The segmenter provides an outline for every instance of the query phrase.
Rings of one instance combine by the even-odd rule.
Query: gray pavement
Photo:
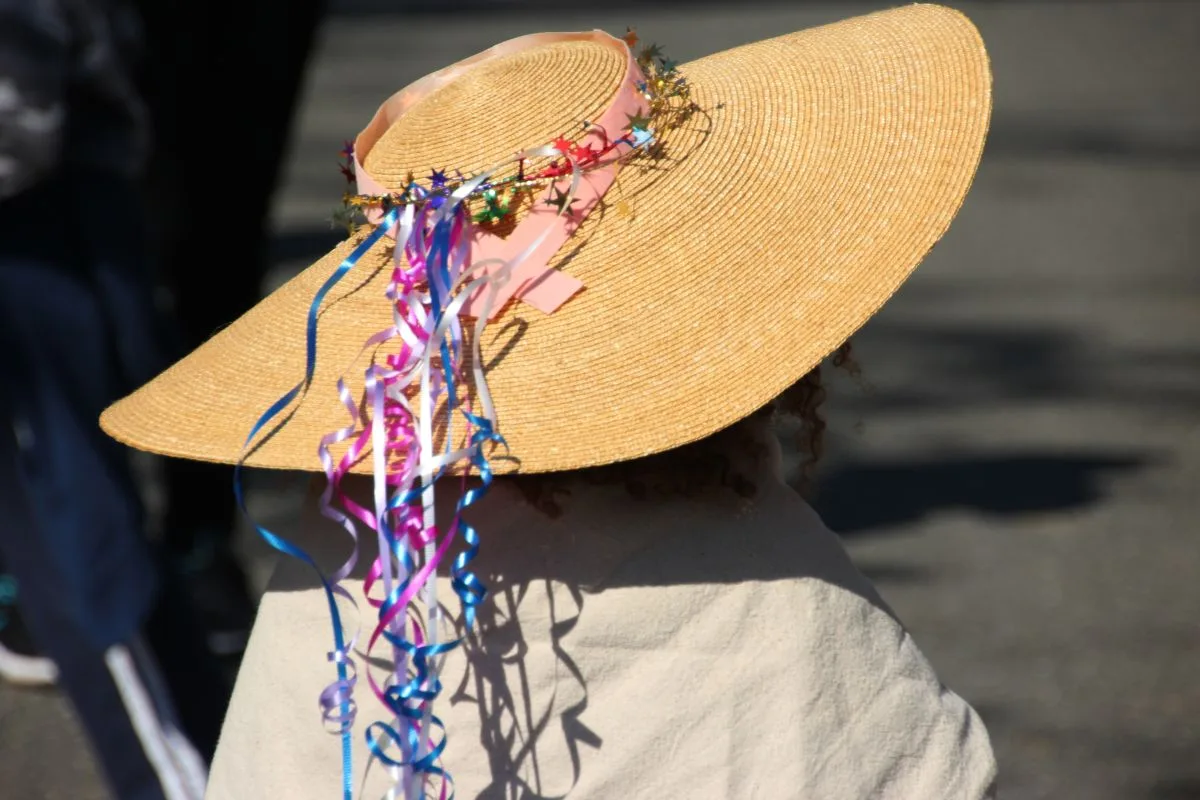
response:
[[[908,285],[855,341],[870,387],[840,381],[830,402],[832,443],[817,504],[912,632],[946,682],[981,710],[1001,760],[1003,797],[1020,799],[1181,800],[1200,797],[1200,269],[1200,107],[1194,81],[1200,70],[1200,4],[1190,2],[957,3],[981,26],[997,76],[995,124],[975,187],[950,234]],[[335,153],[392,90],[434,68],[510,36],[541,29],[637,28],[682,59],[887,5],[883,3],[797,3],[632,7],[596,14],[555,10],[453,15],[378,13],[386,3],[357,0],[353,14],[335,14],[326,26],[277,214],[279,268],[272,281],[282,280],[334,239],[325,221],[341,191]],[[104,799],[67,707],[56,694],[0,687],[0,797]],[[297,483],[285,477],[262,481],[253,501],[265,515],[285,525]],[[267,568],[262,548],[246,540],[259,576]]]

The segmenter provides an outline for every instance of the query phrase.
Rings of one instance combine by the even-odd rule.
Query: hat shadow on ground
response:
[[[829,526],[846,537],[918,521],[936,511],[955,509],[1005,517],[1054,511],[1064,512],[1089,507],[1105,498],[1104,482],[1111,474],[1128,472],[1152,464],[1155,459],[1145,454],[1112,451],[1097,453],[1028,452],[1019,454],[903,461],[868,461],[843,465],[821,480],[814,503]]]

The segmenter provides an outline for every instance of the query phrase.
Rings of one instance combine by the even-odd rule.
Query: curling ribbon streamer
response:
[[[373,363],[364,374],[364,399],[371,416],[365,420],[342,378],[337,381],[338,395],[350,418],[347,424],[321,438],[317,451],[328,481],[319,501],[322,513],[345,529],[355,542],[355,554],[327,579],[307,553],[255,523],[258,533],[276,549],[310,564],[322,579],[332,616],[337,680],[321,693],[323,719],[336,724],[342,737],[344,799],[352,792],[350,731],[357,712],[352,695],[357,677],[334,596],[354,601],[339,584],[355,565],[358,541],[355,520],[376,531],[381,551],[363,584],[370,605],[378,608],[378,620],[367,644],[367,656],[380,637],[393,645],[395,671],[382,690],[367,670],[370,687],[393,715],[394,723],[374,722],[365,730],[368,749],[382,764],[406,771],[399,780],[407,797],[424,796],[428,778],[441,778],[440,798],[451,796],[452,777],[438,764],[447,742],[443,723],[431,711],[440,690],[440,661],[460,640],[441,642],[435,575],[451,543],[461,534],[465,545],[451,567],[451,581],[469,630],[487,589],[468,567],[480,547],[478,533],[463,518],[463,512],[485,495],[494,478],[482,448],[490,442],[502,444],[483,370],[480,345],[484,328],[513,295],[549,314],[583,286],[577,279],[548,268],[547,263],[614,182],[620,159],[645,142],[635,136],[609,141],[608,131],[624,130],[626,118],[645,111],[638,87],[642,75],[626,44],[598,31],[592,34],[541,34],[513,40],[416,82],[387,101],[355,143],[355,165],[360,192],[387,195],[358,162],[400,114],[475,63],[552,42],[586,39],[622,49],[628,63],[626,75],[608,110],[589,128],[583,143],[613,155],[585,172],[571,155],[549,145],[516,154],[519,160],[562,157],[570,168],[552,188],[566,200],[554,211],[539,203],[504,241],[471,224],[465,201],[509,160],[459,185],[449,196],[432,196],[420,186],[407,187],[411,197],[425,202],[368,214],[375,227],[318,291],[308,313],[306,376],[258,419],[246,440],[247,449],[261,430],[309,388],[315,370],[317,312],[329,291],[385,233],[396,238],[395,271],[387,292],[394,309],[393,325],[367,339],[365,351],[399,338],[399,350],[387,358],[387,368]],[[435,521],[434,485],[449,468],[465,461],[481,476],[479,485],[463,492],[450,524],[441,535]],[[462,316],[475,317],[472,372],[479,412],[456,408],[463,345]],[[374,512],[354,503],[341,489],[341,480],[369,450],[373,457]],[[441,399],[447,418],[444,452],[434,452],[433,417]],[[454,451],[449,426],[456,409],[464,415],[467,446]],[[409,618],[419,594],[429,614],[423,631],[419,617]],[[415,414],[403,389],[417,381],[420,408]],[[240,477],[245,455],[235,468],[235,493],[245,513]],[[335,464],[331,448],[349,440],[348,449]],[[371,589],[382,579],[384,599],[371,600]],[[400,746],[399,760],[385,752],[391,742]]]
[[[377,580],[384,578],[386,599],[379,603],[379,621],[367,644],[368,655],[381,635],[389,640],[396,652],[396,684],[381,692],[368,672],[372,688],[398,722],[408,721],[407,737],[385,722],[373,723],[367,730],[370,753],[388,766],[410,768],[411,782],[405,782],[406,794],[424,793],[420,774],[443,776],[442,797],[450,778],[435,762],[445,746],[444,727],[429,711],[440,689],[437,666],[430,663],[460,642],[437,643],[436,600],[431,579],[457,531],[461,530],[467,548],[455,558],[451,583],[462,604],[467,628],[473,625],[476,606],[485,598],[486,588],[467,567],[479,549],[478,533],[462,519],[462,510],[479,501],[493,480],[482,446],[489,441],[503,441],[494,430],[494,410],[487,394],[478,347],[484,325],[512,292],[504,289],[527,264],[546,272],[536,254],[539,248],[555,252],[577,223],[570,213],[583,185],[590,189],[584,209],[590,211],[615,177],[615,164],[585,173],[564,153],[549,145],[518,154],[518,159],[565,156],[571,167],[565,200],[547,225],[545,213],[523,221],[509,241],[508,254],[483,256],[462,274],[464,231],[478,244],[479,232],[471,228],[461,206],[467,197],[507,162],[503,162],[468,182],[438,205],[433,220],[414,219],[413,205],[405,206],[405,219],[394,228],[398,264],[393,284],[426,281],[430,292],[418,297],[430,307],[425,319],[435,329],[424,337],[414,321],[416,304],[396,302],[394,336],[408,332],[398,361],[405,362],[391,377],[408,373],[420,352],[421,431],[418,452],[423,454],[419,489],[412,488],[414,477],[409,469],[385,510],[379,511],[381,494],[389,482],[384,455],[382,392],[369,374],[366,391],[374,412],[371,428],[375,448],[376,528],[381,540],[381,558],[372,566],[365,589],[369,595]],[[484,411],[482,416],[463,411],[472,432],[466,453],[444,453],[435,463],[432,459],[432,417],[437,398],[444,391],[447,414],[452,414],[457,397],[455,385],[462,339],[457,320],[477,299],[475,355],[475,383]],[[451,464],[465,454],[482,478],[481,486],[464,493],[448,533],[439,543],[432,515],[434,481]],[[395,622],[424,589],[426,608],[430,610],[429,645],[415,643],[421,628],[414,624],[414,642],[395,632]],[[599,123],[618,130],[620,117],[643,109],[633,90],[641,76],[631,58],[627,87],[631,103],[616,103]],[[424,533],[413,530],[398,538],[388,521],[393,512],[403,512],[421,500]],[[424,565],[416,574],[405,539],[425,550]],[[634,148],[635,140],[609,141],[604,127],[600,127],[601,143],[610,153],[618,143]],[[388,587],[392,557],[405,576],[393,589]],[[442,380],[436,383],[430,362],[435,352],[441,356]],[[456,288],[478,273],[447,307],[448,283]],[[403,758],[396,760],[385,752],[388,742],[399,743]],[[415,674],[405,683],[400,665],[410,657]],[[412,442],[411,418],[401,435],[405,442]],[[408,275],[401,268],[401,251],[411,266]],[[422,218],[436,205],[429,201],[421,206]],[[601,185],[587,183],[591,177],[605,175]],[[403,395],[392,397],[409,414]],[[379,190],[360,183],[360,189],[376,194]],[[434,727],[442,734],[437,740],[429,734]],[[355,152],[362,152],[361,136]],[[353,419],[357,412],[346,405]],[[409,192],[422,192],[415,184]],[[377,218],[379,228],[388,225]]]
[[[384,452],[388,442],[382,435],[384,393],[380,390],[388,378],[411,372],[414,364],[419,362],[421,385],[421,488],[412,488],[412,469],[400,479],[401,486],[374,524],[387,548],[369,571],[367,593],[394,557],[405,573],[413,561],[389,525],[390,514],[420,500],[424,511],[432,513],[434,480],[451,464],[468,458],[483,478],[482,485],[465,493],[448,533],[438,543],[436,528],[427,519],[423,536],[410,529],[407,536],[426,548],[423,568],[390,591],[380,606],[380,620],[368,643],[368,654],[381,635],[413,660],[413,678],[382,693],[371,679],[372,687],[398,719],[408,722],[406,737],[385,723],[374,723],[368,730],[368,746],[382,764],[410,767],[415,779],[422,775],[444,776],[443,791],[450,778],[435,764],[445,745],[444,734],[436,741],[428,734],[434,728],[442,732],[441,722],[431,715],[431,702],[440,691],[436,665],[430,661],[457,646],[458,642],[415,644],[389,630],[421,590],[434,586],[430,580],[457,530],[461,529],[468,548],[455,559],[451,582],[462,603],[468,627],[474,622],[474,609],[486,594],[483,585],[466,567],[479,546],[475,530],[460,519],[462,510],[480,499],[493,478],[481,449],[488,441],[502,441],[494,430],[494,410],[483,378],[478,336],[486,323],[486,314],[477,320],[475,378],[484,416],[463,412],[472,430],[468,449],[432,456],[432,422],[436,384],[446,395],[446,408],[453,410],[456,398],[454,365],[461,360],[462,335],[457,320],[468,294],[488,283],[487,299],[492,300],[518,262],[514,260],[494,272],[471,279],[484,265],[480,262],[461,273],[466,226],[462,200],[487,176],[487,172],[456,192],[431,220],[430,247],[424,248],[426,225],[412,219],[414,211],[406,209],[402,230],[417,238],[399,237],[398,247],[409,247],[409,263],[425,266],[426,275],[396,273],[393,283],[414,282],[423,278],[428,282],[430,312],[424,316],[426,332],[412,329],[414,303],[398,314],[399,324],[368,341],[368,346],[410,328],[399,354],[408,362],[390,376],[373,366],[366,376],[365,393],[374,412],[371,428],[375,445],[376,502],[386,482]],[[322,441],[347,438],[356,424],[357,412],[339,380],[339,390],[352,423]],[[357,456],[362,435],[334,471],[334,486]],[[398,760],[388,756],[379,742],[384,738],[400,743],[407,757]],[[431,367],[435,349],[442,358],[441,381]],[[400,442],[412,442],[411,432],[400,431]],[[435,625],[425,633],[429,639],[437,638]],[[404,404],[403,395],[394,394],[398,404]],[[426,608],[436,608],[435,604],[426,599]],[[577,169],[571,185],[579,181]],[[354,515],[366,523],[362,512]]]

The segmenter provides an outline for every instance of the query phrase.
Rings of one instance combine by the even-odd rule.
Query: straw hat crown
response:
[[[580,40],[548,44],[491,59],[472,67],[466,79],[454,80],[418,102],[393,123],[365,157],[363,164],[374,178],[391,189],[403,188],[410,173],[420,178],[435,170],[453,169],[471,175],[510,157],[522,149],[545,144],[563,135],[577,135],[584,120],[595,120],[610,102],[625,74],[626,62],[619,51],[595,41]]]

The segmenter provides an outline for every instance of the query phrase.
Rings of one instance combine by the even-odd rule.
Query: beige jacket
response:
[[[453,775],[457,798],[609,800],[631,798],[860,800],[864,798],[964,799],[991,797],[997,769],[984,725],[965,701],[941,685],[917,646],[810,507],[780,480],[777,458],[754,500],[681,501],[655,505],[633,501],[619,488],[586,487],[572,492],[563,517],[552,521],[521,502],[512,487],[499,480],[477,517],[483,544],[477,571],[493,592],[479,620],[478,639],[447,657],[440,707],[450,737],[444,761]],[[214,761],[207,796],[211,800],[340,798],[340,741],[323,730],[317,711],[317,694],[335,675],[324,654],[331,646],[325,599],[306,566],[283,558],[262,603]],[[358,796],[377,799],[386,793],[387,775],[377,764],[368,771],[361,730],[385,713],[360,681],[360,722],[354,743]],[[315,514],[312,500],[296,542],[330,566],[348,549],[343,532]],[[444,577],[438,595],[457,614],[457,603]],[[371,627],[370,609],[362,603],[363,642]]]

